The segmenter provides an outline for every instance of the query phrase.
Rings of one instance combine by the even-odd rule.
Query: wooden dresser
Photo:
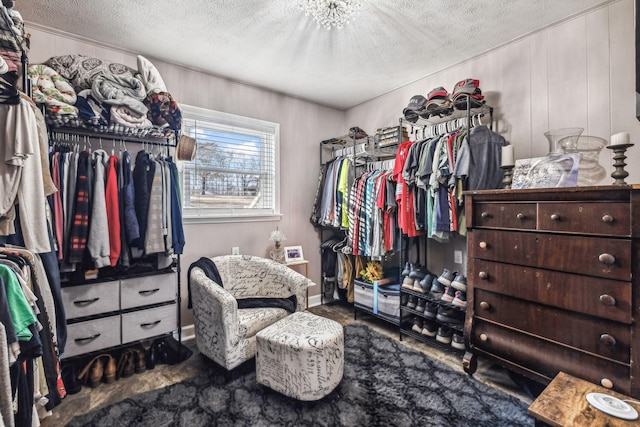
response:
[[[465,202],[468,229],[468,307],[465,324],[465,337],[468,350],[463,360],[464,370],[471,374],[476,370],[476,355],[485,356],[514,371],[543,383],[549,383],[560,371],[640,399],[640,328],[636,325],[640,314],[640,185],[517,190],[492,190],[467,192]]]

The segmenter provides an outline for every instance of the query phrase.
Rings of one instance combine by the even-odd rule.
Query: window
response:
[[[197,147],[195,160],[190,162],[181,162],[183,213],[184,219],[222,219],[245,220],[266,218],[279,215],[279,124],[190,106],[181,106],[183,119],[181,132],[196,139]]]

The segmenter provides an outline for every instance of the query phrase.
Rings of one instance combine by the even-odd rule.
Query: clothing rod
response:
[[[174,147],[176,146],[176,138],[172,136],[160,137],[142,137],[118,135],[115,134],[94,132],[88,130],[77,128],[68,128],[63,127],[59,128],[54,128],[48,132],[51,134],[63,136],[66,135],[74,135],[86,137],[94,139],[98,139],[129,142],[136,143],[141,143],[153,145],[164,146],[168,145]]]

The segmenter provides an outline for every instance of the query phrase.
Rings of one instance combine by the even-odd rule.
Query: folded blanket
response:
[[[167,90],[166,86],[160,74],[154,65],[149,60],[139,54],[137,57],[138,71],[137,77],[143,82],[148,92],[166,92]]]
[[[91,87],[93,95],[99,101],[111,105],[124,105],[139,114],[146,115],[148,111],[147,107],[140,101],[146,97],[146,90],[141,80],[136,78],[123,75],[104,74],[96,76]]]
[[[78,116],[84,121],[94,126],[103,125],[107,125],[110,119],[110,108],[105,108],[103,104],[96,100],[93,96],[91,89],[87,89],[80,91],[77,95],[76,106],[78,109]]]
[[[76,102],[76,93],[71,84],[50,67],[43,65],[33,65],[28,68],[28,76],[31,82],[32,88],[32,99],[39,104],[44,104],[48,114],[67,114],[77,116],[78,110],[74,105]]]
[[[141,115],[130,109],[129,107],[121,105],[111,107],[111,118],[112,122],[118,123],[128,127],[139,128],[145,128],[153,126],[150,120],[148,120],[146,115]]]
[[[77,92],[79,92],[84,89],[91,89],[93,82],[97,76],[107,74],[111,75],[133,77],[137,72],[137,70],[122,64],[78,54],[53,57],[44,63],[55,70],[72,84]]]

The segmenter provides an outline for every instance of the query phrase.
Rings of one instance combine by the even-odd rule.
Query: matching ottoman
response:
[[[344,335],[342,325],[335,321],[303,311],[292,314],[257,333],[256,376],[258,382],[285,395],[299,400],[310,401],[321,399],[335,389],[342,379],[344,367]]]

